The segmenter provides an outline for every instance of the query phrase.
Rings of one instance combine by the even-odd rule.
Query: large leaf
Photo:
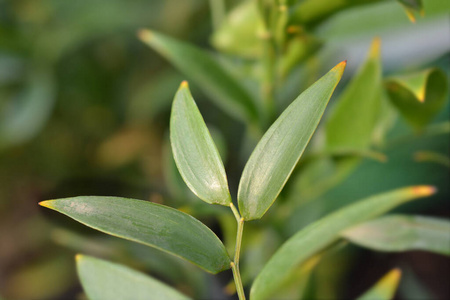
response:
[[[434,68],[428,70],[404,76],[393,77],[387,80],[385,84],[388,93],[392,102],[398,109],[404,118],[415,128],[419,130],[424,128],[428,123],[432,121],[435,116],[441,109],[447,100],[448,90],[448,82],[445,74],[441,69]]]
[[[222,243],[211,230],[199,221],[191,216],[169,207],[145,201],[115,197],[86,196],[44,201],[39,204],[62,213],[88,226],[103,232],[160,249],[185,259],[212,273],[216,273],[230,268],[230,259]]]
[[[355,225],[380,215],[393,208],[401,204],[417,198],[428,196],[434,193],[435,189],[429,186],[413,186],[381,194],[362,200],[357,203],[347,206],[316,222],[299,231],[286,242],[281,247],[272,257],[257,277],[251,289],[251,296],[253,300],[257,300],[266,299],[275,293],[280,286],[294,274],[297,267],[327,246],[339,239],[339,233]]]
[[[244,89],[242,85],[205,51],[188,44],[149,30],[140,30],[139,35],[140,39],[167,59],[173,64],[182,72],[189,76],[195,83],[203,89],[205,93],[223,109],[231,115],[245,121],[255,121],[257,118],[257,108],[254,101],[248,92]]]
[[[345,69],[346,62],[341,62],[304,92],[285,110],[264,135],[251,155],[245,167],[239,184],[238,197],[239,208],[245,220],[249,220],[261,218],[275,200],[285,184],[312,136],[320,120],[328,102]]]
[[[326,124],[326,132],[327,146],[330,151],[360,150],[365,149],[370,145],[372,134],[378,121],[381,104],[380,93],[382,89],[381,82],[380,41],[381,40],[375,39],[372,44],[369,56],[364,64],[339,98]]]
[[[393,298],[399,283],[401,275],[401,271],[398,269],[393,269],[376,283],[376,284],[367,291],[364,294],[357,298],[357,300],[389,300]]]
[[[450,255],[450,221],[442,219],[429,217],[398,215],[393,215],[384,217],[364,223],[345,231],[342,236],[354,243],[359,245],[365,247],[379,251],[397,251],[420,250],[429,251],[446,255]]]
[[[114,263],[92,257],[81,255],[76,255],[78,273],[83,287],[89,299],[94,300],[115,299],[119,300],[132,299],[156,299],[154,300],[165,299],[183,300],[190,299],[174,289],[159,281],[127,267]]]
[[[176,94],[173,103],[170,124],[170,139],[175,161],[182,177],[191,190],[201,199],[208,203],[228,206],[231,202],[231,197],[229,193],[227,180],[223,164],[220,155],[192,96],[189,90],[187,82],[183,82]]]

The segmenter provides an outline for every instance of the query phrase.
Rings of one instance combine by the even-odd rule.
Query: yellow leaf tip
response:
[[[46,201],[42,201],[38,203],[39,205],[44,207],[51,208],[52,208],[51,203],[50,205],[51,201],[52,200],[44,200]]]
[[[432,195],[436,193],[437,192],[437,188],[433,186],[423,185],[421,186],[416,186],[412,188],[413,195],[414,194],[418,196],[423,196],[423,197]]]
[[[187,81],[185,80],[181,82],[180,87],[181,88],[188,88],[189,86]]]
[[[345,60],[341,62],[335,66],[332,70],[333,71],[334,71],[338,72],[341,77],[345,69],[347,62],[347,60]]]
[[[147,41],[151,40],[153,35],[151,31],[147,29],[140,29],[139,31],[138,29],[137,35],[140,40],[144,42],[149,42]]]
[[[381,42],[381,38],[379,37],[375,37],[372,42],[370,49],[370,57],[375,58],[373,57],[378,57],[380,56]]]
[[[75,257],[75,261],[77,262],[81,261],[81,260],[83,257],[83,255],[81,254],[76,254]]]

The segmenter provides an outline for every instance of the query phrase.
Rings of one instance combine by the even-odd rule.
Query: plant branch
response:
[[[238,296],[240,300],[246,300],[245,296],[242,283],[239,267],[240,252],[244,225],[244,218],[241,217],[238,211],[235,206],[231,202],[230,207],[236,219],[237,223],[237,227],[236,246],[235,250],[234,259],[231,263],[231,267],[233,272],[234,279]]]

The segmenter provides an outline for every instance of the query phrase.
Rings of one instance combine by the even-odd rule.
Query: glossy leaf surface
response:
[[[119,264],[114,263],[92,257],[77,254],[76,258],[79,277],[82,284],[83,288],[90,300],[116,299],[118,300],[133,299],[137,300],[142,299],[152,299],[156,300],[163,299],[185,300],[190,299],[172,288],[163,283],[144,274]]]
[[[175,161],[182,177],[191,190],[201,199],[206,202],[212,204],[219,204],[227,206],[231,203],[231,197],[229,193],[227,180],[222,160],[205,123],[189,90],[187,82],[183,82],[175,96],[172,108],[170,124],[170,139]]]
[[[230,267],[230,260],[222,243],[211,230],[199,221],[191,216],[169,207],[145,201],[115,197],[86,196],[44,201],[39,204],[66,215],[90,227],[109,234],[157,248],[185,259],[212,273],[217,273]]]
[[[322,115],[331,96],[343,73],[346,62],[341,62],[299,96],[281,115],[267,131],[257,145],[246,165],[239,185],[238,196],[239,209],[245,220],[260,219],[273,203],[284,186],[294,168],[301,156],[320,121]]]
[[[364,223],[345,231],[342,236],[354,243],[367,248],[379,251],[393,251],[424,250],[446,255],[450,255],[450,220],[429,217],[398,215],[393,215],[384,217]]]
[[[338,99],[326,124],[326,137],[328,149],[332,151],[359,150],[366,149],[370,144],[373,131],[377,123],[379,116],[381,105],[380,93],[382,88],[381,83],[380,39],[375,39],[372,44],[369,56],[364,64]]]
[[[268,299],[285,283],[301,264],[327,246],[339,239],[339,233],[355,225],[370,219],[376,217],[401,204],[417,198],[428,196],[434,193],[435,189],[429,186],[414,186],[400,189],[385,193],[373,196],[343,208],[317,221],[298,232],[284,243],[281,247],[272,257],[257,277],[251,289],[251,298],[254,300]]]
[[[143,30],[138,33],[142,41],[151,47],[171,62],[176,67],[194,81],[210,98],[213,101],[233,117],[238,117],[242,120],[247,121],[255,121],[257,118],[257,110],[256,105],[249,93],[241,86],[239,82],[220,65],[217,61],[213,59],[209,53],[194,46],[149,30]]]
[[[441,110],[447,99],[449,87],[445,73],[439,69],[436,68],[410,75],[395,77],[386,80],[385,85],[389,96],[392,102],[406,120],[415,128],[420,130],[433,120],[437,113]]]
[[[382,278],[372,287],[366,292],[364,294],[357,298],[357,300],[389,300],[393,298],[401,277],[401,271],[398,269],[393,269],[387,274]]]

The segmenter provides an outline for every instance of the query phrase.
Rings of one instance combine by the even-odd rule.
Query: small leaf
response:
[[[109,234],[157,248],[185,259],[212,273],[216,273],[230,268],[230,259],[222,243],[211,230],[199,221],[191,216],[169,207],[145,201],[115,197],[86,196],[44,201],[40,205],[60,212],[90,227]]]
[[[189,76],[210,98],[213,101],[233,117],[237,117],[244,121],[256,121],[258,112],[255,102],[250,95],[238,81],[210,56],[207,52],[188,44],[149,30],[141,30],[138,35],[142,41],[166,58],[176,67],[182,72]]]
[[[375,220],[364,223],[343,232],[342,236],[354,243],[367,248],[379,251],[395,251],[422,250],[429,251],[445,255],[450,255],[450,221],[442,219],[429,217],[398,215],[392,215],[379,218]]]
[[[403,203],[422,197],[428,196],[434,193],[435,189],[430,186],[414,186],[396,190],[382,194],[376,195],[345,207],[328,216],[317,221],[298,232],[284,243],[272,257],[255,280],[251,290],[251,296],[252,300],[258,300],[267,299],[276,292],[295,271],[297,267],[326,247],[339,239],[339,233],[357,224],[378,216],[395,207]]]
[[[385,85],[389,96],[392,102],[402,115],[415,129],[419,130],[423,129],[426,125],[432,121],[435,116],[442,108],[446,102],[449,89],[445,73],[441,69],[434,68],[421,72],[405,76],[394,77],[386,80]]]
[[[170,137],[172,149],[175,161],[182,177],[194,194],[204,201],[211,204],[220,204],[225,206],[229,206],[231,202],[231,197],[229,193],[227,180],[223,164],[218,151],[193,98],[189,90],[187,82],[183,82],[175,96],[172,108],[170,127]]]
[[[331,114],[326,123],[326,133],[327,147],[330,151],[363,150],[367,149],[371,142],[372,138],[372,134],[377,124],[381,107],[381,92],[382,88],[381,83],[380,40],[375,38],[371,47],[369,56],[364,64],[341,95],[337,100]]]
[[[257,145],[246,165],[239,185],[238,196],[239,208],[245,220],[260,219],[273,203],[284,186],[317,127],[328,102],[343,73],[346,62],[341,62],[299,96],[281,115],[267,131]]]
[[[375,285],[362,295],[356,299],[358,300],[389,300],[393,298],[401,277],[401,270],[397,269],[393,269],[376,283]]]
[[[116,300],[124,299],[156,299],[154,300],[164,299],[185,300],[190,298],[185,296],[169,286],[142,273],[121,265],[92,257],[81,255],[76,255],[78,273],[84,290],[90,300],[118,299]]]

